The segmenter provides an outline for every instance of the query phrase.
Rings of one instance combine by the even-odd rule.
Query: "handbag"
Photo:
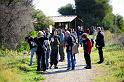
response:
[[[76,54],[79,53],[78,46],[77,42],[76,44],[75,42],[74,45],[72,47],[72,54]]]

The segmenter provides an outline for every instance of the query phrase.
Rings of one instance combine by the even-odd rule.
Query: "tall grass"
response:
[[[20,78],[14,71],[13,73],[11,69],[7,69],[9,68],[3,63],[4,62],[0,60],[0,82],[21,82],[21,79],[18,78]]]
[[[44,79],[41,74],[37,74],[36,71],[36,58],[34,58],[34,65],[32,66],[28,66],[29,60],[29,55],[24,55],[21,53],[15,51],[5,50],[0,50],[0,82],[37,82]]]

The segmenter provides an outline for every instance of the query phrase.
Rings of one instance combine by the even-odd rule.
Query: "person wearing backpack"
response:
[[[87,35],[87,33],[83,33],[82,38],[83,42],[84,56],[86,63],[86,67],[84,68],[89,69],[91,69],[91,60],[90,55],[92,47],[91,39],[90,41]]]
[[[25,41],[27,41],[30,47],[30,53],[29,51],[30,57],[29,67],[30,66],[32,66],[34,53],[36,52],[37,48],[37,46],[35,42],[34,41],[33,37],[29,36],[27,37],[25,37]]]
[[[37,45],[37,52],[36,50],[37,58],[37,70],[35,71],[41,71],[46,72],[46,67],[45,56],[45,52],[44,48],[45,50],[43,43],[44,45],[44,41],[49,39],[46,37],[44,37],[44,33],[41,31],[39,31],[36,38],[34,38],[35,41]]]

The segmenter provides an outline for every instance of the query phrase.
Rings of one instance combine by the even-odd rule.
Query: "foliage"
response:
[[[34,38],[37,37],[37,33],[39,33],[37,31],[33,31],[28,34]]]
[[[39,30],[45,29],[43,28],[48,28],[50,26],[48,25],[53,25],[52,19],[51,21],[48,17],[47,18],[41,10],[35,10],[34,8],[33,12],[33,16],[32,16],[34,20],[34,24],[33,22],[35,29],[36,30],[38,31]]]
[[[58,12],[63,15],[75,15],[75,10],[73,5],[72,4],[68,4],[58,9]]]
[[[114,18],[114,24],[117,28],[118,27],[119,30],[123,32],[124,32],[124,22],[123,17],[119,15],[115,15]]]
[[[32,1],[34,0],[0,0],[0,21],[1,19],[0,24],[0,45],[1,45],[0,47],[5,48],[12,49],[16,49],[20,44],[23,40],[24,38],[27,34],[29,32],[33,30],[32,17],[32,11],[31,13],[32,9]]]
[[[109,13],[109,16],[111,12],[112,14],[112,8],[109,4],[109,0],[75,0],[76,7],[77,15],[83,19],[84,23],[85,26],[89,26],[88,27],[93,25],[94,26],[99,26],[100,25],[101,27],[102,23],[102,22],[105,16],[106,17]]]
[[[16,50],[19,52],[26,51],[27,49],[27,52],[30,48],[29,49],[29,44],[27,42],[23,41],[21,44],[21,46]]]

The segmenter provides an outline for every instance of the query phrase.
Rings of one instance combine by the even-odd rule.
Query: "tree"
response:
[[[75,15],[75,10],[73,5],[72,4],[68,4],[58,9],[58,12],[62,15]]]
[[[124,27],[124,21],[122,16],[118,15],[116,17],[116,24],[121,31]]]
[[[90,25],[94,23],[92,21],[96,22],[93,20],[95,20],[94,16],[93,12],[94,14],[95,4],[95,0],[75,0],[76,9],[76,13],[81,19],[82,17],[82,19],[84,22],[84,26],[87,26],[85,27],[90,26],[92,26]]]
[[[88,27],[94,25],[103,25],[103,23],[102,23],[104,18],[109,16],[107,15],[110,14],[108,15],[112,14],[112,8],[109,4],[109,0],[75,0],[76,9],[77,13],[78,16],[81,17],[84,22],[84,26]]]
[[[32,1],[34,0],[0,0],[0,44],[2,48],[15,49],[19,47],[22,41],[27,34],[28,33],[33,30],[32,15]]]
[[[34,24],[33,22],[35,30],[38,30],[36,31],[44,29],[45,28],[49,27],[49,25],[53,25],[53,21],[49,19],[49,18],[45,16],[43,12],[40,10],[35,10],[34,8],[33,12],[33,16],[32,16],[34,20]]]
[[[118,15],[114,15],[114,20],[113,21],[115,26],[119,31],[124,32],[124,22],[123,17],[117,14]]]

